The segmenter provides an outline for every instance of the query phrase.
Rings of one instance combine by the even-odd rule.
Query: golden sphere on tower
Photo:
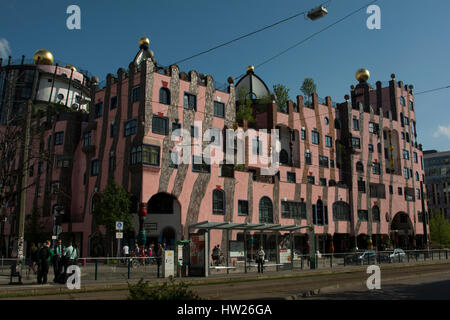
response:
[[[362,69],[358,69],[356,73],[356,79],[361,82],[362,81],[366,81],[370,78],[370,74],[369,70],[368,70],[364,68],[360,68]]]
[[[247,67],[247,71],[251,71],[254,72],[255,67],[252,65],[251,65]]]
[[[52,65],[54,60],[53,55],[49,50],[43,49],[39,49],[34,53],[34,57],[33,57],[35,64],[41,64],[48,65]]]
[[[141,37],[139,40],[139,46],[143,46],[144,45],[148,47],[150,43],[150,41],[148,37]]]
[[[69,64],[64,67],[71,70],[73,70],[75,73],[77,71],[76,67],[72,65]]]

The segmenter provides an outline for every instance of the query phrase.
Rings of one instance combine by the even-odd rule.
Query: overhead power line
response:
[[[445,89],[450,88],[450,86],[444,86],[446,87],[442,87],[428,90],[416,93],[415,92],[415,96],[422,94],[436,91]]]
[[[269,58],[254,67],[260,67],[266,64],[287,52],[306,42],[316,36],[330,28],[345,20],[351,16],[355,14],[374,3],[378,1],[379,0],[373,0],[365,5],[353,11],[342,18],[331,24],[320,30],[316,32],[304,39],[299,42],[298,42],[284,50]],[[245,73],[235,78],[238,79],[245,75]]]
[[[226,46],[230,44],[251,36],[258,33],[271,28],[278,25],[293,19],[299,16],[304,15],[308,12],[307,11],[303,11],[295,14],[287,18],[278,21],[272,24],[268,25],[249,33],[240,36],[211,48],[198,53],[186,58],[179,60],[174,63],[173,63],[169,65],[178,64],[187,61],[215,50],[222,47]],[[324,6],[332,1],[333,0],[330,0],[320,5]]]

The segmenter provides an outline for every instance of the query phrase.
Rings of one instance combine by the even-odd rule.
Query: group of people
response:
[[[157,266],[157,277],[160,278],[160,268],[164,251],[163,245],[161,243],[153,244],[146,246],[140,246],[136,243],[131,250],[127,243],[125,243],[122,249],[122,256],[126,258],[130,257],[134,257],[141,258],[141,263],[150,263],[151,259],[155,259]]]
[[[61,240],[57,240],[59,241],[51,248],[51,242],[48,240],[36,246],[32,243],[31,252],[31,268],[36,275],[37,273],[37,280],[38,284],[46,284],[50,265],[51,264],[53,265],[54,277],[53,282],[58,283],[65,283],[66,281],[67,268],[71,265],[75,264],[78,257],[78,248],[76,243],[68,242],[67,246],[63,245]]]

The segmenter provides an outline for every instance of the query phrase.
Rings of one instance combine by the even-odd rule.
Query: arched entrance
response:
[[[391,224],[390,232],[391,238],[395,248],[410,249],[413,247],[413,241],[410,239],[413,239],[413,225],[411,220],[408,214],[404,212],[398,212],[394,217]]]
[[[176,241],[181,239],[182,230],[181,227],[181,207],[179,202],[173,195],[166,193],[157,193],[152,196],[147,203],[147,215],[145,224],[147,239],[147,245],[156,244],[156,242],[165,243],[167,249],[174,249]]]

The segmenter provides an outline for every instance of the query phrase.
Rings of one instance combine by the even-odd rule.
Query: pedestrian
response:
[[[38,254],[38,275],[37,280],[38,284],[47,284],[47,276],[48,274],[50,261],[52,260],[53,252],[50,248],[50,241],[46,241],[43,245]]]
[[[37,255],[39,248],[40,250],[40,245],[39,243],[39,247],[36,247],[35,243],[32,243],[32,245],[30,251],[31,265],[31,269],[35,275],[36,273],[37,275],[37,270],[36,270],[38,259]]]
[[[258,269],[258,273],[263,273],[263,267],[265,255],[265,253],[262,246],[261,246],[257,253],[257,259]]]
[[[139,247],[137,243],[135,243],[134,249],[134,253],[135,257],[139,257]]]
[[[220,249],[219,250],[219,245],[217,245],[213,248],[211,258],[212,256],[212,265],[216,265],[218,264]]]
[[[54,272],[54,277],[53,282],[57,282],[62,270],[62,258],[64,250],[61,239],[60,241],[59,239],[58,242],[54,251],[54,255],[52,260],[53,264]]]
[[[122,249],[122,253],[124,257],[129,257],[129,247],[127,243],[125,243]]]
[[[74,250],[74,247],[72,246],[72,242],[69,242],[67,247],[65,248],[63,256],[63,263],[64,269],[63,273],[65,274],[67,273],[67,269],[69,265],[70,259]]]
[[[158,242],[155,254],[157,265],[157,276],[159,279],[160,275],[160,268],[162,261],[163,255],[163,251],[164,251],[162,246],[160,242],[159,244]]]

